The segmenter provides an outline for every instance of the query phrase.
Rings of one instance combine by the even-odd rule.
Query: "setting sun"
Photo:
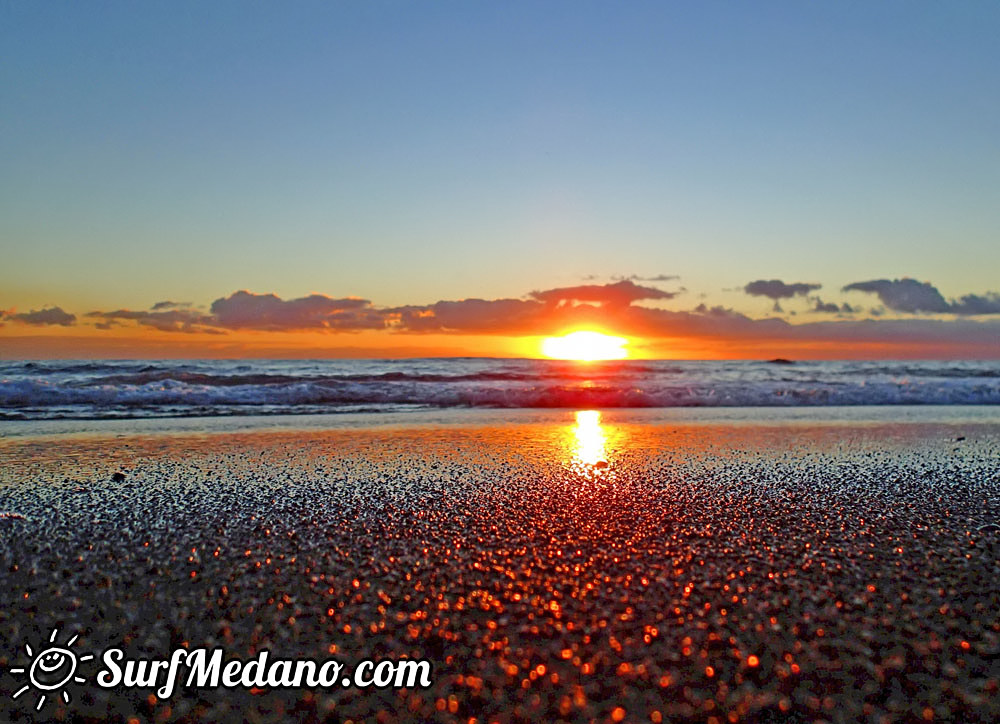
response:
[[[624,348],[628,341],[623,338],[590,331],[578,331],[559,337],[548,337],[542,343],[542,353],[549,358],[558,359],[589,361],[624,359],[628,357],[628,351]]]

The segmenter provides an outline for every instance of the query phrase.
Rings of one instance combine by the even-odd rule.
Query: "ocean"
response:
[[[622,361],[585,363],[545,360],[482,358],[438,358],[393,360],[238,360],[0,361],[0,420],[106,419],[379,413],[452,408],[578,408],[779,407],[914,405],[1000,405],[1000,361],[834,361],[782,363],[751,361]]]

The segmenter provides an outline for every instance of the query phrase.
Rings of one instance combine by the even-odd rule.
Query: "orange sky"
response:
[[[537,290],[521,296],[492,299],[470,298],[386,307],[360,297],[333,297],[318,293],[286,300],[275,294],[240,290],[203,305],[162,300],[144,309],[115,308],[73,312],[57,306],[27,311],[0,310],[0,356],[7,358],[354,358],[459,356],[540,357],[544,338],[584,330],[627,338],[630,358],[694,359],[845,358],[1000,358],[1000,297],[991,293],[948,301],[930,284],[909,279],[873,281],[858,285],[860,292],[879,298],[883,305],[878,309],[830,304],[825,311],[809,296],[818,285],[761,279],[746,286],[747,296],[766,294],[775,302],[770,315],[757,316],[719,305],[676,308],[685,293],[673,277],[654,285],[626,280]],[[797,308],[812,305],[814,313],[797,315]]]
[[[34,329],[7,325],[0,329],[0,359],[147,358],[384,358],[478,356],[499,357],[542,357],[542,336],[520,336],[440,334],[404,334],[369,331],[335,334],[313,331],[270,332],[266,331],[230,331],[223,335],[167,332],[148,328],[122,327],[106,331],[84,326],[73,330],[45,328]],[[815,359],[993,358],[997,356],[996,342],[964,347],[908,342],[886,342],[868,341],[846,345],[838,341],[811,341],[743,339],[654,338],[627,337],[630,359],[768,359],[776,357]]]

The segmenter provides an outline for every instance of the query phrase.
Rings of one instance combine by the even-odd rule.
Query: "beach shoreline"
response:
[[[255,414],[251,409],[242,414],[204,416],[195,414],[106,418],[72,417],[53,419],[0,420],[0,441],[42,437],[76,435],[98,438],[143,435],[205,435],[256,432],[290,433],[315,431],[411,428],[503,427],[531,424],[559,426],[569,424],[580,407],[554,408],[420,408],[366,412],[335,412],[304,414]],[[598,408],[605,423],[656,426],[675,424],[691,425],[774,426],[866,426],[905,423],[959,425],[1000,424],[1000,405],[892,405],[780,406],[757,407],[739,406],[624,408]]]

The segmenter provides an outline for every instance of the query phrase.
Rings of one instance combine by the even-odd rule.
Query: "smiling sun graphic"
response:
[[[79,636],[74,635],[62,647],[57,644],[58,629],[53,629],[48,640],[49,646],[35,654],[29,644],[24,647],[28,657],[32,659],[29,668],[20,667],[10,668],[10,673],[16,675],[27,674],[29,682],[13,694],[12,698],[16,699],[34,687],[40,694],[35,709],[40,710],[44,704],[48,695],[52,694],[58,697],[61,689],[61,697],[67,705],[70,701],[70,695],[63,687],[70,683],[86,683],[86,679],[75,675],[78,663],[95,658],[92,653],[77,657],[70,649]]]

